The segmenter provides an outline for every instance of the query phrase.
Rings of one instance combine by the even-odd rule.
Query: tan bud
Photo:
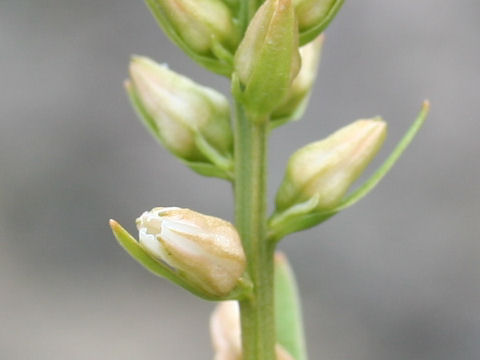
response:
[[[328,210],[333,208],[339,203],[355,180],[359,177],[381,147],[386,136],[386,123],[380,118],[362,119],[342,128],[322,141],[312,143],[296,151],[289,160],[285,176],[277,194],[276,201],[277,211],[282,211],[292,206],[306,201],[316,197],[317,203],[316,210]]]
[[[162,24],[169,35],[173,31],[178,35],[189,48],[191,50],[198,54],[210,54],[215,41],[228,49],[234,50],[239,40],[238,31],[234,23],[232,15],[228,6],[221,1],[217,0],[149,0],[148,3],[157,19]],[[161,12],[154,11],[157,6]],[[172,40],[176,41],[176,37],[172,37]]]
[[[161,65],[148,58],[135,56],[130,63],[130,80],[127,84],[127,88],[141,116],[153,134],[172,152],[177,156],[188,161],[209,162],[210,160],[202,148],[198,146],[198,136],[202,137],[217,154],[226,158],[231,158],[233,150],[233,135],[230,123],[230,109],[228,101],[223,95],[214,90],[195,83],[188,78],[174,72],[165,65]]]
[[[245,269],[246,261],[239,235],[233,225],[228,222],[218,218],[201,214],[192,210],[173,207],[158,207],[142,214],[137,220],[137,227],[139,231],[139,243],[151,256],[182,272],[187,279],[209,293],[216,296],[224,296],[230,293],[236,286]]]
[[[242,354],[241,331],[239,306],[237,301],[224,301],[219,303],[210,318],[210,332],[213,345],[215,352],[215,360],[242,360]],[[277,344],[275,349],[277,360],[294,360],[292,356],[281,346]]]

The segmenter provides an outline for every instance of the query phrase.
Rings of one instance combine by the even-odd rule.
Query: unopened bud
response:
[[[210,331],[213,345],[215,352],[215,360],[242,360],[241,332],[239,307],[237,301],[224,301],[218,304],[210,319]],[[276,354],[276,360],[294,360],[292,356],[281,346],[278,343],[275,348]]]
[[[173,207],[158,207],[142,214],[137,220],[137,227],[139,231],[139,242],[143,249],[154,258],[163,262],[177,271],[181,272],[189,281],[208,293],[215,296],[224,296],[230,293],[236,286],[245,269],[246,261],[239,235],[233,225],[228,222],[218,218],[201,214],[192,210]]]
[[[143,120],[156,138],[162,142],[164,146],[177,156],[189,162],[200,162],[205,163],[212,162],[212,153],[226,161],[232,157],[233,149],[233,135],[230,123],[230,108],[227,99],[221,94],[212,89],[197,84],[187,78],[172,71],[165,65],[160,65],[145,57],[133,57],[130,66],[130,80],[126,85],[133,102]],[[206,144],[209,149],[205,148],[202,144]]]
[[[342,128],[322,141],[312,143],[296,151],[289,160],[285,176],[277,194],[276,201],[277,211],[282,211],[294,205],[316,198],[316,205],[315,210],[320,211],[333,209],[339,203],[355,180],[359,177],[381,147],[386,136],[386,123],[380,118],[362,119]]]
[[[210,321],[210,330],[211,338],[215,352],[215,360],[242,360],[241,330],[239,309],[237,301],[225,301],[218,304],[211,316]]]
[[[296,121],[301,118],[305,110],[313,86],[316,78],[318,66],[320,59],[325,36],[320,35],[317,39],[300,48],[301,62],[301,67],[299,72],[292,83],[288,93],[282,104],[274,110],[271,116],[272,123],[278,122],[283,123],[290,120]]]
[[[328,25],[343,4],[344,0],[293,0],[298,21],[299,32],[302,45],[316,38]]]
[[[239,34],[232,17],[229,7],[220,0],[146,0],[154,15],[172,40],[182,47],[187,46],[189,50],[202,55],[213,56],[212,52],[214,47],[218,44],[233,52],[238,44],[239,38]]]
[[[291,83],[299,71],[300,65],[300,56],[298,50],[298,31],[292,0],[266,0],[253,17],[241,42],[236,53],[234,65],[236,74],[241,85],[241,99],[249,111],[259,115],[264,115],[268,114],[283,101],[288,92]]]

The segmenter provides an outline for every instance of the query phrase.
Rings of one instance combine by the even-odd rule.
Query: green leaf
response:
[[[309,206],[308,202],[300,204],[300,211],[296,211],[292,208],[288,209],[280,214],[276,213],[269,219],[269,239],[274,242],[278,241],[288,234],[299,231],[304,230],[317,225],[325,221],[339,212],[351,206],[369,193],[383,178],[391,169],[414,138],[422,126],[426,119],[430,108],[430,103],[426,100],[423,104],[422,108],[416,119],[399,142],[386,160],[366,182],[341,201],[339,205],[330,210],[321,212],[307,212]]]
[[[277,340],[296,360],[306,360],[307,356],[303,326],[302,315],[299,293],[293,271],[290,266],[286,257],[280,253],[275,254],[275,313]]]

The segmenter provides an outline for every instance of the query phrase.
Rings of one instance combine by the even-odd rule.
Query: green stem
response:
[[[275,356],[274,287],[274,265],[273,261],[274,245],[266,240],[266,154],[268,122],[263,119],[250,119],[241,105],[237,103],[236,109],[235,154],[235,215],[237,228],[241,236],[248,263],[248,271],[254,287],[253,296],[240,302],[243,350],[243,360],[275,360]]]

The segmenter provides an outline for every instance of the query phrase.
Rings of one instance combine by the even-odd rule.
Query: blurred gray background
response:
[[[140,0],[67,1],[55,0],[0,0],[0,72],[2,83],[0,105],[0,359],[212,359],[207,324],[213,305],[147,273],[117,245],[106,223],[112,216],[133,232],[135,216],[157,205],[178,205],[232,220],[231,188],[221,180],[203,178],[186,169],[154,141],[135,118],[122,88],[130,53],[145,54],[202,83],[228,92],[228,81],[202,70],[167,40]],[[479,124],[480,2],[428,0],[386,1],[348,1],[328,31],[318,82],[307,114],[301,122],[287,125],[273,134],[270,150],[270,200],[280,181],[288,155],[302,145],[321,138],[357,118],[381,115],[389,122],[389,138],[379,157],[385,157],[413,120],[424,98],[430,98],[433,107],[428,122],[398,164],[370,196],[320,227],[289,237],[281,245],[295,267],[303,301],[311,360],[476,360],[480,359],[480,160]]]

